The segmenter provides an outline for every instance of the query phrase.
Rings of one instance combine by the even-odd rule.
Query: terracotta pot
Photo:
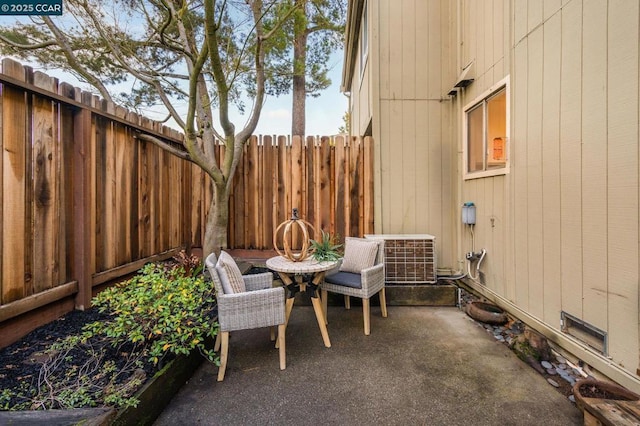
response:
[[[614,383],[602,381],[594,379],[585,379],[577,382],[573,387],[573,392],[576,404],[583,412],[587,403],[585,399],[595,398],[596,399],[611,399],[629,401],[636,401],[640,400],[640,395]],[[593,389],[589,391],[588,386]],[[602,394],[604,397],[597,396]],[[596,394],[592,394],[594,390]]]
[[[490,303],[475,301],[467,304],[466,309],[466,313],[472,318],[483,323],[494,324],[503,324],[507,322],[508,318],[506,313],[498,306]]]

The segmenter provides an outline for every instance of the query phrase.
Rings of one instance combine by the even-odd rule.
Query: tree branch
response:
[[[172,154],[186,161],[195,162],[191,157],[187,151],[178,148],[153,136],[140,132],[138,132],[134,137],[140,140],[151,143]]]
[[[17,43],[5,37],[4,35],[0,34],[0,41],[1,41],[17,49],[30,50],[34,50],[51,46],[58,46],[58,42],[54,40],[47,41],[39,43],[31,44],[23,44]]]
[[[70,67],[76,71],[87,80],[87,82],[97,89],[106,101],[113,102],[112,96],[100,79],[99,79],[87,70],[77,59],[72,49],[69,45],[67,38],[53,22],[48,16],[43,16],[42,18],[45,23],[53,34],[56,39],[56,43],[61,47],[62,51],[65,56]]]

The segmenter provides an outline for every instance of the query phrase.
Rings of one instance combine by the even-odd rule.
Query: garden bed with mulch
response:
[[[122,390],[121,397],[131,397],[146,379],[158,371],[158,367],[142,357],[136,355],[134,346],[128,343],[114,348],[108,340],[95,341],[85,347],[76,347],[69,350],[50,351],[53,344],[71,336],[81,335],[83,326],[94,321],[106,321],[110,316],[93,309],[85,311],[73,311],[50,323],[40,327],[13,344],[0,350],[0,410],[24,410],[77,408],[108,404],[98,397],[88,404],[88,397],[108,386],[119,386]],[[105,365],[120,372],[117,376],[105,374]],[[70,378],[73,373],[76,377]]]
[[[95,307],[86,311],[73,311],[50,323],[38,328],[11,345],[0,350],[0,423],[14,418],[29,419],[39,411],[51,416],[93,416],[84,412],[98,407],[99,425],[107,418],[113,423],[115,414],[131,419],[136,424],[150,424],[205,357],[215,362],[211,338],[215,336],[216,306],[211,284],[201,273],[198,259],[183,254],[172,261],[159,264],[148,264],[133,277],[102,292],[94,300]],[[147,405],[141,411],[137,405]]]

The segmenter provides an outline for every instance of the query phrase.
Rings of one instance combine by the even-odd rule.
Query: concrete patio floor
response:
[[[371,336],[363,335],[361,307],[357,306],[348,311],[338,306],[329,306],[329,332],[332,348],[324,347],[312,307],[295,305],[287,330],[287,369],[279,371],[278,352],[270,341],[268,328],[232,333],[227,371],[224,382],[216,382],[217,367],[205,362],[164,410],[154,425],[309,425],[324,424],[347,425],[581,425],[583,415],[568,399],[558,392],[541,376],[457,308],[390,306],[388,318],[381,318],[379,307],[372,307]]]

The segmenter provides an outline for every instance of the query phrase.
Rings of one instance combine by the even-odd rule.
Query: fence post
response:
[[[93,256],[91,245],[91,191],[91,126],[92,114],[90,110],[83,108],[74,115],[73,168],[73,211],[74,215],[73,228],[73,274],[78,283],[78,291],[75,302],[76,309],[84,310],[90,307],[92,294],[91,260]],[[84,104],[91,105],[92,94],[83,92],[81,96]]]

